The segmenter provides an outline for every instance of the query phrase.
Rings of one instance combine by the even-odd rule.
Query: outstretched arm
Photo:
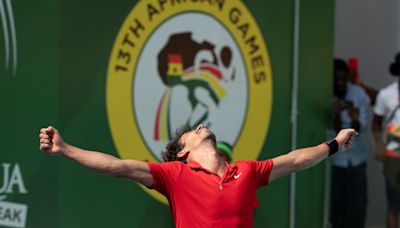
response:
[[[140,183],[146,186],[151,186],[153,181],[148,165],[144,162],[133,160],[122,160],[116,157],[103,153],[81,149],[65,143],[62,138],[57,129],[51,126],[46,128],[42,128],[39,135],[40,141],[40,150],[44,151],[50,154],[57,155],[61,155],[70,159],[84,166],[94,170],[100,173],[112,176],[126,178]]]
[[[274,164],[270,175],[270,182],[282,176],[305,169],[306,169],[315,165],[324,159],[329,156],[330,149],[326,143],[321,144],[313,147],[311,147],[300,149],[295,150],[289,153],[272,159]],[[345,129],[341,130],[335,138],[338,144],[338,148],[339,152],[347,149],[351,145],[351,141],[354,135],[358,133],[353,129]]]

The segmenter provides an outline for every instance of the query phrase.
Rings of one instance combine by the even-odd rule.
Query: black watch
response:
[[[331,156],[337,152],[338,152],[339,148],[338,141],[337,143],[336,139],[333,139],[325,143],[328,145],[329,149],[329,156]]]

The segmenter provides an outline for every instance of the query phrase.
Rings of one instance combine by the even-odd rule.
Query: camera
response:
[[[340,101],[342,106],[343,110],[348,109],[352,109],[354,106],[352,101],[344,100],[342,100]]]

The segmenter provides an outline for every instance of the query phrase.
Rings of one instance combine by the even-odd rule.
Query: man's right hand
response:
[[[50,127],[40,129],[39,137],[40,141],[40,145],[39,147],[41,151],[44,151],[54,155],[62,154],[66,148],[66,144],[63,140],[58,131],[58,130],[51,126],[48,126]]]

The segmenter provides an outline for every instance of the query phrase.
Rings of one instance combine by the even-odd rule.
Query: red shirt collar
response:
[[[207,169],[203,167],[198,163],[195,161],[191,161],[187,163],[187,166],[194,170],[202,170],[208,173],[211,173],[216,174]],[[237,166],[235,164],[231,164],[226,161],[225,160],[226,169],[225,167],[224,174],[227,169],[232,169]]]

